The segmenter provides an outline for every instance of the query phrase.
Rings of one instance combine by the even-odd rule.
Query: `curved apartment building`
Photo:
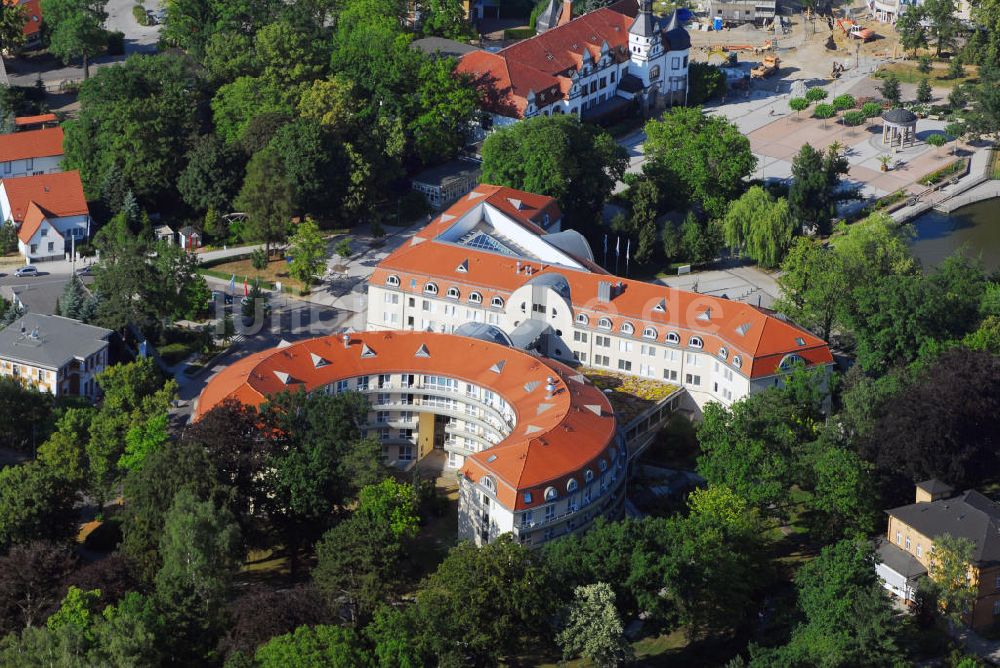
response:
[[[466,328],[470,336],[423,332],[365,332],[315,338],[249,355],[219,372],[203,390],[195,409],[195,420],[228,399],[256,406],[282,391],[338,392],[355,391],[365,394],[371,407],[365,432],[380,439],[386,463],[405,466],[437,449],[445,451],[450,467],[460,467],[459,536],[482,544],[508,531],[529,546],[586,527],[599,516],[617,516],[623,508],[627,452],[608,398],[582,375],[562,363],[533,355],[505,344],[505,336],[493,327]]]

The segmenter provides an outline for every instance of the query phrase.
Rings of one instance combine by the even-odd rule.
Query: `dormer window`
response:
[[[546,502],[550,502],[555,501],[558,497],[558,493],[555,488],[550,486],[545,489],[544,494],[544,498]]]
[[[425,284],[424,288],[424,292],[428,294],[434,295],[438,295],[438,286],[434,283],[429,283]]]
[[[732,363],[736,368],[740,368],[742,365],[742,359],[740,355],[737,355],[733,357]]]
[[[612,329],[612,324],[610,319],[606,318],[601,318],[598,322],[598,328],[608,330]]]
[[[585,326],[589,324],[589,318],[585,313],[580,313],[576,315],[576,322],[581,325]]]
[[[496,483],[494,479],[490,476],[486,476],[482,479],[482,483],[485,488],[491,492],[496,492]]]
[[[478,292],[473,291],[469,295],[467,300],[471,303],[478,304],[482,304],[482,295]]]
[[[451,299],[456,299],[456,300],[460,298],[460,292],[457,287],[449,287],[448,292],[447,290],[446,296]]]
[[[400,284],[400,278],[396,275],[389,275],[386,280],[386,285],[392,287],[398,287]]]
[[[657,332],[655,328],[651,327],[646,327],[643,331],[643,337],[649,339],[657,339]]]
[[[570,493],[577,491],[578,487],[578,482],[572,477],[567,483],[567,492]]]
[[[630,323],[626,322],[621,325],[620,329],[621,333],[628,335],[633,335],[635,330],[634,331],[634,326]]]
[[[504,304],[504,300],[498,296],[494,296],[491,300],[491,306],[495,308],[503,308]]]
[[[665,341],[666,343],[675,345],[680,343],[679,335],[675,332],[669,332],[666,334]]]
[[[724,347],[723,347],[719,349],[718,354],[719,357],[724,360],[728,358],[728,350]]]
[[[703,348],[703,341],[700,337],[694,336],[689,339],[689,346],[693,348]]]

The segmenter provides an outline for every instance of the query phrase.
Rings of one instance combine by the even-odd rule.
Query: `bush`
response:
[[[172,366],[182,361],[195,351],[190,344],[179,342],[165,344],[157,349],[161,358],[168,366]]]
[[[137,4],[132,7],[133,16],[138,24],[142,26],[149,26],[149,20],[144,6],[140,4]]]
[[[930,57],[926,55],[919,56],[917,68],[920,73],[925,74],[929,74],[932,69],[932,62]]]
[[[865,114],[859,110],[853,110],[845,113],[842,118],[844,125],[851,127],[855,127],[861,125],[865,120]]]
[[[504,29],[504,38],[508,40],[524,40],[535,36],[535,30],[532,28],[516,28],[512,29]]]
[[[809,88],[806,93],[806,99],[812,102],[816,102],[825,99],[828,95],[827,91],[821,88]]]
[[[709,100],[720,97],[725,94],[727,87],[725,75],[719,67],[705,63],[697,62],[691,62],[689,68],[689,81],[688,104],[693,105],[698,105]]]
[[[927,78],[922,78],[918,86],[916,93],[916,101],[923,104],[929,103],[932,98],[932,92],[931,87]]]
[[[959,159],[940,169],[920,179],[919,183],[923,185],[933,185],[940,182],[957,173],[964,171],[966,163],[964,159]]]
[[[861,111],[866,118],[873,118],[881,115],[882,111],[882,106],[876,102],[867,102],[862,105]]]
[[[800,98],[793,98],[789,100],[789,107],[798,114],[800,112],[804,110],[809,106],[810,102],[805,98],[798,97]]]
[[[931,135],[926,138],[926,143],[936,148],[940,148],[942,146],[947,143],[947,139],[945,135],[937,133]]]
[[[125,36],[123,32],[119,31],[108,31],[106,34],[106,46],[107,54],[112,56],[123,55],[125,54],[124,40]]]
[[[855,98],[849,94],[843,94],[836,97],[831,101],[836,110],[841,111],[854,108],[856,103]]]
[[[817,104],[814,109],[813,116],[820,119],[828,119],[832,117],[836,114],[836,108],[831,104],[824,103],[822,104]]]

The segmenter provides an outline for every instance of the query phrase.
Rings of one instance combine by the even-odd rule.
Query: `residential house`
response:
[[[459,158],[438,166],[426,169],[412,178],[412,189],[422,194],[433,209],[438,210],[449,205],[462,196],[470,192],[478,183],[481,170],[481,166],[479,162],[473,160]]]
[[[61,172],[61,162],[63,158],[63,130],[58,126],[34,130],[0,134],[0,179],[4,179]]]
[[[18,379],[26,384],[58,397],[70,395],[83,397],[93,400],[97,398],[99,390],[95,377],[108,366],[109,341],[112,331],[63,317],[28,313],[0,331],[0,376]]]
[[[55,114],[51,113],[29,116],[15,117],[14,122],[14,132],[32,131],[47,128],[57,127],[59,123],[58,118]]]
[[[829,369],[834,362],[827,343],[771,311],[743,302],[610,275],[596,261],[587,240],[575,230],[565,228],[554,199],[501,186],[480,184],[380,262],[368,283],[367,329],[451,332],[470,322],[496,326],[512,339],[514,345],[569,364],[592,366],[683,386],[694,412],[711,400],[727,405],[749,394],[780,385],[796,364]]]
[[[23,8],[24,14],[24,22],[23,33],[25,37],[25,44],[20,48],[28,50],[36,49],[40,47],[42,43],[42,19],[41,0],[4,0],[5,5],[19,5]]]
[[[0,182],[0,219],[17,227],[20,252],[29,262],[62,257],[71,250],[74,244],[88,237],[90,233],[90,219],[89,212],[78,170],[16,178],[3,178]]]
[[[955,496],[951,487],[937,480],[927,480],[916,485],[915,503],[885,511],[889,518],[886,536],[881,541],[878,552],[880,561],[876,568],[884,586],[896,596],[906,601],[914,601],[918,580],[933,570],[935,541],[945,534],[970,540],[974,546],[969,576],[976,588],[976,599],[965,620],[976,630],[992,626],[1000,617],[1000,505],[975,490],[968,490]]]
[[[175,243],[175,234],[172,228],[168,225],[164,224],[159,224],[154,229],[154,235],[157,241],[162,241],[172,245]]]
[[[563,9],[554,25],[535,37],[518,42],[497,52],[477,51],[464,55],[458,63],[457,72],[471,76],[482,92],[489,128],[513,124],[520,119],[557,114],[571,114],[583,119],[596,118],[622,109],[634,101],[646,113],[653,113],[665,106],[686,103],[690,38],[675,12],[664,26],[652,13],[651,0],[620,0],[615,3],[562,23],[561,17],[569,13]],[[553,20],[543,14],[542,28]]]

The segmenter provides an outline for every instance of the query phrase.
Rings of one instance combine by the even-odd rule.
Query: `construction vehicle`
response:
[[[770,76],[774,73],[777,72],[780,66],[780,58],[774,55],[764,55],[761,64],[751,70],[751,78],[756,79],[762,79]]]
[[[837,21],[838,27],[840,27],[844,34],[853,39],[858,39],[865,43],[876,36],[874,31],[868,28],[865,28],[851,19],[841,19]]]

